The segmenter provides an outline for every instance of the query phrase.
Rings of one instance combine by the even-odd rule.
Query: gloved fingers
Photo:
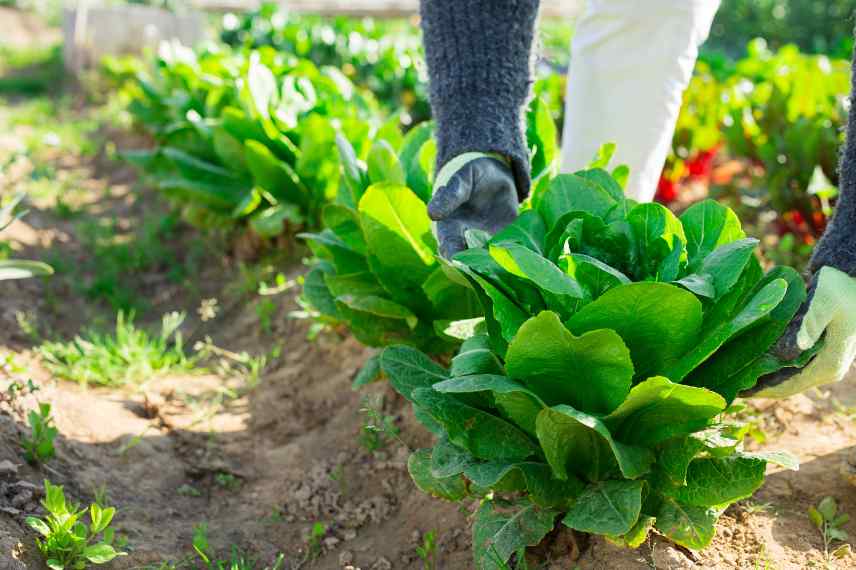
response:
[[[445,220],[470,199],[472,191],[472,187],[469,177],[461,176],[460,174],[452,177],[448,184],[439,188],[435,193],[428,205],[428,213],[430,218],[435,221]]]
[[[465,237],[466,225],[462,222],[458,220],[441,220],[436,223],[436,232],[439,245],[439,252],[442,257],[446,259],[450,259],[459,252],[467,249],[467,245]]]
[[[840,302],[843,296],[853,289],[852,278],[831,267],[822,267],[816,275],[816,287],[808,308],[797,336],[797,344],[801,349],[806,350],[812,347],[819,339],[840,312]]]
[[[801,373],[802,369],[793,367],[784,368],[770,374],[765,375],[759,378],[755,386],[747,390],[740,392],[740,397],[774,397],[763,394],[768,394]]]

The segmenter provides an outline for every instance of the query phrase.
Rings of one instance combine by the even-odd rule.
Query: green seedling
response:
[[[30,435],[23,437],[21,443],[26,461],[32,464],[37,464],[46,462],[55,456],[54,441],[58,435],[58,430],[53,424],[53,419],[51,415],[51,405],[47,403],[40,403],[37,410],[30,411],[28,415],[28,423],[30,427]]]
[[[183,484],[177,489],[177,493],[181,496],[188,497],[200,497],[202,494],[198,489],[188,484]]]
[[[45,499],[41,502],[48,514],[45,518],[28,517],[25,522],[42,536],[36,539],[36,544],[50,570],[83,570],[90,564],[103,564],[126,554],[113,547],[114,531],[110,526],[116,511],[114,507],[104,508],[94,503],[87,509],[78,510],[76,506],[67,503],[62,486],[53,485],[45,479]],[[88,514],[89,524],[82,521]]]
[[[810,519],[820,532],[823,542],[826,567],[831,569],[834,560],[843,558],[851,552],[850,544],[844,542],[849,538],[847,533],[842,527],[850,520],[850,516],[846,513],[839,512],[838,504],[833,497],[825,497],[818,505],[809,508],[808,515]],[[835,542],[844,543],[830,550]]]
[[[421,546],[417,546],[416,553],[423,562],[423,570],[434,570],[436,566],[436,532],[433,530],[426,533],[423,537],[423,541]]]
[[[282,553],[278,554],[272,566],[266,566],[262,569],[254,559],[233,545],[231,549],[230,557],[226,559],[218,559],[208,540],[208,528],[206,523],[202,523],[194,527],[193,541],[192,546],[200,560],[208,570],[279,570],[283,568],[286,559]]]
[[[276,315],[279,306],[272,300],[268,298],[261,298],[255,305],[256,314],[259,320],[259,324],[263,332],[267,334],[271,334],[272,328],[273,320]]]
[[[399,436],[400,430],[395,424],[395,417],[383,413],[384,399],[382,395],[365,395],[361,399],[360,413],[364,415],[363,424],[361,428],[359,440],[362,446],[368,451],[372,453],[384,448],[393,440],[401,441]]]
[[[231,473],[220,472],[215,475],[215,482],[221,487],[228,491],[235,491],[240,487],[242,483],[240,479]]]

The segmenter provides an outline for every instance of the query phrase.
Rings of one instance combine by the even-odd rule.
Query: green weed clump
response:
[[[74,381],[84,385],[117,386],[140,383],[160,375],[177,372],[188,372],[194,369],[195,359],[185,354],[179,329],[185,317],[183,313],[169,313],[162,318],[160,332],[154,335],[134,325],[133,316],[127,317],[121,311],[117,317],[115,328],[112,334],[91,330],[77,336],[71,341],[47,341],[38,348],[48,370],[58,377]]]

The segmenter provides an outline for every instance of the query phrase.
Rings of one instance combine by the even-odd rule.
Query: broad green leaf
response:
[[[718,248],[704,259],[699,270],[699,275],[708,279],[715,290],[715,299],[721,298],[735,285],[743,272],[759,241],[751,237],[726,244]]]
[[[527,546],[536,546],[553,528],[555,519],[557,515],[556,511],[545,509],[523,502],[503,508],[494,501],[484,501],[476,514],[473,529],[473,548],[476,568],[483,570],[503,570],[512,554],[524,551]]]
[[[684,382],[688,384],[705,387],[721,394],[729,401],[733,400],[741,390],[752,388],[761,372],[770,373],[782,367],[781,363],[771,356],[770,366],[754,367],[764,360],[763,355],[781,336],[806,298],[806,289],[803,280],[795,270],[788,268],[774,268],[755,289],[759,290],[767,284],[778,279],[784,279],[788,285],[784,298],[767,316],[759,320],[757,324],[731,339],[710,358],[690,374]]]
[[[537,447],[528,435],[512,424],[496,416],[465,404],[452,395],[439,393],[430,388],[415,388],[412,393],[415,403],[446,428],[449,439],[452,443],[469,451],[476,458],[488,460],[515,460],[525,459],[537,453]]]
[[[696,437],[681,437],[665,442],[657,452],[657,466],[660,471],[665,474],[672,486],[686,486],[687,471],[691,462],[705,448],[705,444]]]
[[[292,168],[286,163],[278,158],[264,145],[254,140],[247,140],[245,144],[245,153],[247,165],[257,186],[273,195],[276,199],[298,205],[304,208],[309,207],[310,194]]]
[[[669,539],[682,546],[695,550],[700,550],[709,544],[715,533],[715,526],[719,513],[716,509],[683,505],[671,498],[665,497],[662,502],[656,516],[655,528]]]
[[[713,354],[728,340],[756,323],[771,313],[779,304],[786,295],[788,284],[784,279],[776,279],[764,286],[734,318],[720,324],[712,329],[705,331],[693,349],[672,365],[663,375],[675,382],[680,382]]]
[[[616,332],[608,330],[596,330],[577,337],[565,328],[555,313],[545,311],[525,322],[509,345],[506,355],[506,371],[511,378],[519,380],[549,405],[566,403],[591,413],[609,413],[621,404],[629,393],[633,374],[633,365],[627,348]]]
[[[590,485],[575,501],[568,511],[562,522],[567,526],[578,531],[596,534],[623,535],[631,531],[638,519],[641,512],[643,481],[607,481]]]
[[[379,379],[381,375],[380,358],[380,352],[370,357],[361,368],[355,377],[352,384],[352,389],[358,389]]]
[[[361,229],[357,212],[348,207],[336,204],[327,204],[322,211],[322,222],[324,227],[329,229],[350,248],[359,253],[365,255],[367,251],[365,240]]]
[[[647,538],[650,532],[654,527],[656,521],[655,517],[641,515],[637,521],[629,532],[621,536],[608,536],[607,539],[619,546],[634,549],[642,545]]]
[[[431,473],[433,477],[440,478],[444,478],[449,477],[463,473],[468,466],[477,462],[469,452],[454,445],[444,436],[439,439],[431,452]]]
[[[401,320],[405,322],[410,329],[414,329],[418,323],[418,317],[405,307],[394,302],[380,297],[370,296],[364,296],[344,295],[336,298],[336,301],[343,303],[352,310],[371,314],[381,318]]]
[[[773,464],[792,471],[798,471],[800,466],[798,458],[792,454],[786,451],[770,451],[766,452],[740,452],[739,457],[761,460],[769,464]]]
[[[649,447],[674,437],[685,435],[706,427],[710,420],[726,408],[726,401],[714,392],[701,388],[676,384],[663,377],[652,377],[634,386],[626,400],[603,420],[614,437],[625,443]]]
[[[666,491],[671,496],[684,505],[702,507],[711,507],[728,504],[751,496],[763,483],[767,462],[758,458],[734,456],[723,458],[704,457],[696,459],[690,463],[686,477],[687,485]]]
[[[387,294],[377,281],[376,277],[369,271],[358,271],[354,273],[338,274],[327,273],[324,278],[327,287],[334,298],[349,294],[353,295],[370,296],[383,296]]]
[[[623,284],[630,284],[630,279],[620,271],[588,255],[576,253],[560,257],[558,264],[561,269],[579,283],[585,292],[585,299],[590,301],[598,298],[608,290]]]
[[[477,296],[469,285],[462,285],[449,278],[445,269],[438,265],[422,285],[422,289],[432,306],[433,316],[436,320],[461,321],[482,314],[482,309]]]
[[[534,147],[534,154],[531,158],[531,174],[534,179],[549,170],[556,160],[558,153],[558,139],[556,125],[549,108],[542,100],[537,97],[531,101],[527,114],[527,143],[530,149]]]
[[[408,188],[389,184],[376,184],[369,187],[359,203],[360,220],[371,255],[373,270],[395,300],[408,306],[418,305],[420,299],[425,297],[421,287],[436,267],[435,254],[437,247],[424,203]]]
[[[368,173],[371,184],[388,183],[400,186],[405,186],[406,182],[406,177],[404,169],[391,145],[385,140],[377,140],[373,145],[367,159]]]
[[[618,202],[618,210],[622,211],[622,215],[627,213],[623,210],[626,208],[625,201],[624,189],[617,179],[605,170],[606,165],[601,166],[588,169],[574,173],[596,184],[612,196]]]
[[[497,233],[490,241],[495,244],[509,242],[517,244],[527,248],[536,253],[544,255],[544,251],[546,235],[546,227],[543,220],[539,214],[533,210],[528,210],[523,212],[511,223]]]
[[[576,410],[565,405],[542,409],[536,420],[538,438],[542,449],[557,478],[565,480],[571,472],[592,481],[599,481],[619,471],[627,479],[635,479],[646,473],[655,459],[650,450],[628,445],[615,441],[604,423],[596,417]]]
[[[488,246],[491,256],[500,266],[511,274],[531,282],[538,287],[545,299],[549,308],[562,313],[567,317],[572,313],[576,303],[576,299],[582,298],[583,294],[579,284],[571,277],[562,272],[558,267],[539,254],[521,245],[506,242]]]
[[[434,126],[426,121],[409,130],[404,138],[399,155],[399,160],[406,174],[406,186],[412,189],[421,200],[427,203],[431,197],[431,185],[427,171],[423,169],[419,161],[419,153],[423,146],[430,141]]]
[[[21,279],[52,275],[54,271],[52,267],[44,263],[35,261],[25,260],[0,260],[0,281],[4,280]]]
[[[617,201],[599,186],[582,177],[571,174],[563,174],[556,177],[551,181],[549,189],[540,200],[538,212],[545,221],[548,232],[554,228],[561,217],[571,212],[578,211],[586,212],[597,217],[604,217],[610,209],[616,205]]]
[[[599,169],[603,169],[607,167],[615,153],[617,146],[615,142],[608,142],[601,145],[598,149],[595,155],[591,161],[587,166],[587,170]]]
[[[223,164],[246,175],[248,172],[243,143],[231,135],[221,126],[213,128],[213,136],[212,140],[215,152]]]
[[[637,265],[636,275],[637,279],[652,278],[669,281],[675,277],[662,276],[657,272],[661,264],[676,248],[680,250],[679,259],[686,260],[686,253],[684,247],[686,240],[683,228],[679,220],[663,205],[656,203],[645,203],[632,208],[627,217],[628,222],[635,236],[635,243],[637,251]]]
[[[544,463],[526,462],[516,463],[494,462],[468,464],[464,472],[466,477],[477,487],[500,491],[527,491],[533,502],[542,507],[549,508],[566,509],[570,504],[584,489],[584,484],[572,475],[565,481],[554,478],[550,466]]]
[[[735,212],[713,200],[706,200],[695,204],[686,210],[680,217],[687,238],[688,272],[694,272],[699,269],[704,259],[720,246],[746,238]]]
[[[281,203],[256,213],[249,218],[250,227],[260,236],[266,238],[274,238],[282,234],[285,230],[287,221],[293,225],[300,225],[304,219],[296,205],[288,203]]]
[[[477,374],[468,376],[457,377],[435,384],[434,389],[439,392],[448,393],[465,393],[492,392],[494,396],[494,403],[504,416],[532,435],[536,434],[536,419],[539,412],[546,406],[540,398],[521,384],[507,377],[493,374]]]
[[[120,555],[113,547],[105,543],[101,543],[89,546],[88,546],[83,550],[83,555],[86,559],[94,564],[101,564],[106,563],[114,559]]]
[[[489,338],[485,335],[475,335],[463,343],[459,352],[452,360],[450,370],[451,377],[459,377],[477,374],[502,374],[502,365],[490,348]]]
[[[336,143],[339,153],[345,183],[350,193],[350,199],[354,204],[358,203],[361,197],[368,185],[368,177],[362,164],[360,164],[353,147],[348,139],[338,132],[336,138]]]
[[[270,119],[270,109],[277,92],[277,85],[275,77],[272,71],[266,66],[258,61],[258,58],[253,58],[250,64],[247,77],[247,84],[255,112],[264,119]]]
[[[25,519],[28,526],[29,526],[37,532],[46,537],[49,537],[51,532],[50,529],[46,523],[40,519],[35,517],[30,516]]]
[[[431,449],[422,449],[411,453],[408,460],[408,470],[414,482],[421,491],[436,497],[452,501],[459,501],[466,497],[468,493],[465,482],[459,473],[448,477],[437,477],[432,474],[431,465]]]
[[[416,349],[405,346],[392,346],[383,350],[381,354],[381,368],[392,384],[393,388],[408,400],[413,401],[413,391],[418,388],[430,387],[436,383],[448,379],[448,372],[424,354]]]
[[[582,334],[600,329],[611,329],[618,333],[630,351],[636,376],[643,378],[654,375],[661,375],[698,342],[702,324],[702,305],[694,295],[678,287],[663,283],[639,282],[614,287],[576,313],[566,324],[574,334]]]
[[[458,260],[462,256],[459,254],[454,261],[455,267],[473,281],[472,288],[476,291],[483,308],[486,319],[486,325],[491,335],[491,339],[494,343],[499,336],[506,342],[513,339],[521,325],[527,320],[528,316],[512,299],[486,279]]]

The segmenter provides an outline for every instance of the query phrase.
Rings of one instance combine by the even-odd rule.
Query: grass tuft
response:
[[[160,332],[155,335],[136,327],[133,322],[133,315],[127,317],[121,311],[117,317],[115,330],[108,334],[92,330],[87,331],[70,341],[46,342],[40,346],[39,351],[48,369],[56,376],[86,385],[113,386],[142,383],[154,377],[173,372],[188,372],[194,368],[197,359],[185,355],[179,328],[186,316],[182,313],[170,313],[163,316]]]

